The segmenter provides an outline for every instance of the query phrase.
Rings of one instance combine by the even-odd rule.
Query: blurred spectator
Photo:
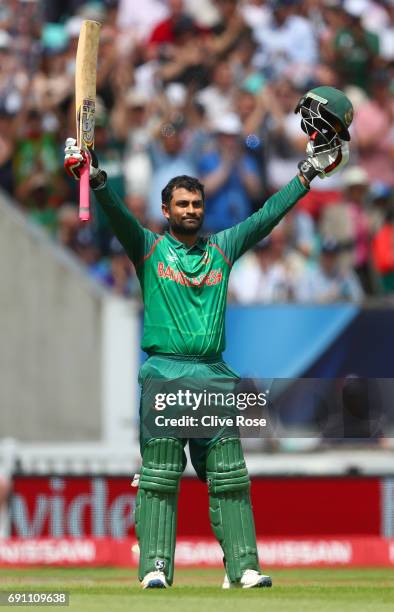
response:
[[[376,67],[379,51],[379,39],[376,34],[365,29],[362,22],[362,16],[367,13],[370,5],[369,0],[346,0],[343,5],[346,15],[344,27],[337,32],[334,43],[336,67],[341,77],[343,84],[355,84],[368,91],[370,84],[370,78],[372,69]]]
[[[117,139],[125,143],[124,161],[125,187],[127,193],[138,193],[145,197],[148,196],[152,172],[151,162],[147,149],[152,136],[152,128],[148,110],[149,102],[148,98],[142,90],[130,89],[127,94],[119,99],[113,112],[113,127]]]
[[[372,251],[373,261],[380,280],[382,289],[384,293],[394,293],[394,208],[392,207],[387,213],[385,222],[376,234],[373,240],[372,247]]]
[[[332,239],[327,239],[322,244],[320,258],[318,264],[314,267],[306,270],[304,275],[300,280],[296,288],[296,300],[301,302],[324,303],[332,303],[338,301],[361,301],[363,297],[363,291],[360,283],[354,272],[347,270],[341,270],[339,258],[340,248],[336,240]]]
[[[60,158],[58,152],[58,147],[55,134],[45,129],[42,116],[39,111],[33,109],[27,112],[22,130],[17,142],[13,160],[15,175],[15,195],[27,211],[33,205],[30,199],[32,182],[35,185],[36,175],[40,176],[47,186],[46,199],[41,206],[57,206],[65,195],[65,180]]]
[[[29,82],[26,68],[22,64],[15,50],[15,41],[7,31],[0,29],[0,106],[7,112],[11,114],[17,113],[22,110],[24,97],[27,92]]]
[[[288,220],[283,220],[279,225],[274,228],[270,235],[270,250],[273,263],[282,263],[285,267],[288,279],[290,289],[288,298],[293,300],[293,287],[299,280],[304,273],[307,259],[305,255],[301,250],[294,248],[295,235],[293,235],[294,225],[293,228]],[[293,219],[297,220],[297,214]]]
[[[67,48],[63,47],[54,47],[52,48],[45,48],[39,65],[37,70],[33,76],[31,86],[31,95],[36,109],[40,109],[40,112],[51,113],[57,114],[59,107],[71,97],[74,93],[74,76],[73,71],[69,69],[67,54]]]
[[[260,47],[258,63],[268,78],[279,77],[299,70],[301,75],[307,76],[311,74],[318,59],[318,51],[316,37],[311,24],[301,13],[301,2],[297,0],[275,0],[271,3],[272,11],[272,19],[268,27],[262,27],[255,30],[255,35]]]
[[[242,304],[257,303],[271,303],[292,301],[294,297],[294,288],[303,273],[305,266],[305,258],[291,247],[288,239],[287,228],[283,222],[274,229],[269,236],[258,243],[253,251],[242,257],[231,275],[229,289],[231,298]]]
[[[201,156],[198,166],[199,173],[205,186],[206,200],[205,228],[210,231],[219,231],[237,223],[246,218],[252,212],[251,200],[257,198],[261,190],[261,184],[258,167],[253,157],[243,152],[240,139],[242,126],[237,114],[228,114],[223,116],[215,122],[214,126],[216,141],[214,150],[207,152]]]
[[[227,53],[233,49],[242,36],[246,34],[250,35],[250,30],[245,21],[240,9],[240,2],[237,0],[215,0],[219,15],[219,21],[212,27],[211,31],[213,35],[209,41],[208,52],[218,58],[224,57]]]
[[[182,21],[182,19],[186,17],[186,13],[184,11],[184,4],[183,0],[168,0],[167,4],[169,13],[165,18],[156,25],[150,35],[148,45],[154,45],[173,44],[175,40],[176,31]]]
[[[291,283],[284,262],[280,261],[274,261],[271,250],[271,241],[269,236],[265,239],[257,244],[251,252],[243,257],[235,268],[230,278],[229,290],[230,298],[241,304],[245,304],[262,303],[263,304],[289,301],[291,294]]]
[[[247,91],[253,94],[257,94],[262,88],[266,82],[266,80],[259,69],[256,66],[254,60],[257,48],[256,42],[248,34],[244,34],[237,43],[234,49],[229,55],[229,60],[231,64],[235,82],[242,90]]]
[[[58,2],[51,0],[43,0],[43,7],[45,16],[45,20],[49,22],[56,22],[60,21],[67,15],[77,12],[80,7],[86,3],[86,0],[62,0],[62,2]]]
[[[219,15],[215,0],[185,0],[185,4],[188,12],[198,24],[201,27],[209,28],[215,25],[219,20]]]
[[[308,213],[297,207],[295,207],[285,216],[281,222],[280,227],[283,227],[284,233],[286,237],[287,246],[292,249],[303,257],[303,264],[314,255],[315,243],[317,239],[315,227],[312,217]]]
[[[375,181],[371,186],[369,195],[370,201],[370,209],[369,213],[370,219],[370,224],[373,235],[380,229],[385,222],[388,213],[393,203],[393,191],[386,183],[379,181]]]
[[[191,150],[194,158],[197,159],[201,154],[201,153],[209,148],[212,139],[212,135],[209,129],[204,107],[193,98],[189,102],[186,106],[184,111],[186,119],[184,135],[184,139],[185,147]]]
[[[338,32],[344,28],[346,21],[346,15],[342,6],[342,0],[324,0],[319,7],[321,12],[320,15],[321,20],[319,24],[320,57],[321,61],[331,66],[335,65],[336,49],[335,41]]]
[[[364,290],[368,294],[372,294],[372,283],[369,264],[370,223],[366,208],[369,182],[367,173],[359,165],[346,168],[342,175],[343,187],[342,201],[334,205],[326,207],[322,214],[320,225],[320,230],[323,238],[331,237],[336,239],[341,248],[341,264],[348,268],[353,267],[357,274]]]
[[[241,13],[246,23],[253,31],[255,38],[256,34],[260,28],[268,28],[271,16],[270,8],[265,0],[245,0],[241,6]]]
[[[379,37],[383,29],[388,26],[390,22],[389,9],[392,4],[391,0],[368,0],[366,8],[362,15],[362,24],[366,29],[376,33]]]
[[[146,41],[153,29],[159,22],[167,17],[168,13],[168,9],[165,2],[161,0],[146,0],[142,3],[138,0],[119,0],[118,17],[118,26],[126,32],[129,39],[136,42]]]
[[[177,18],[173,26],[173,44],[164,45],[160,46],[158,53],[158,58],[160,62],[160,68],[158,72],[158,76],[164,84],[171,82],[171,81],[191,86],[193,89],[197,89],[205,85],[209,78],[209,69],[205,55],[206,51],[198,30],[194,22],[191,17],[184,15]]]
[[[197,101],[204,107],[208,120],[211,125],[218,119],[227,114],[233,111],[233,97],[235,90],[232,67],[227,60],[222,60],[217,63],[213,69],[211,84],[207,87],[199,92],[197,96]]]
[[[373,74],[371,92],[373,97],[359,106],[355,113],[353,125],[353,131],[359,155],[359,163],[366,171],[371,181],[380,180],[394,187],[394,175],[393,171],[394,155],[394,130],[393,126],[394,110],[394,99],[390,87],[391,80],[388,72],[379,70]]]
[[[394,3],[390,0],[385,0],[385,8],[387,12],[387,20],[384,24],[380,29],[379,35],[380,45],[380,54],[383,60],[389,62],[393,62],[394,58]]]

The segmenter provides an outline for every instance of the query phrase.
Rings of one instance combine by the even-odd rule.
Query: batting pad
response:
[[[227,438],[219,441],[211,449],[207,458],[207,478],[208,484],[211,527],[223,550],[227,574],[231,582],[239,582],[245,569],[259,570],[255,529],[250,497],[250,482],[241,447],[240,440],[236,438]]]
[[[179,440],[168,438],[153,439],[146,445],[143,455],[143,462],[136,501],[135,518],[135,527],[140,549],[139,572],[139,577],[141,581],[147,573],[157,570],[163,571],[167,578],[167,583],[172,584],[173,578],[178,495],[180,478],[184,468],[183,451],[183,445]]]

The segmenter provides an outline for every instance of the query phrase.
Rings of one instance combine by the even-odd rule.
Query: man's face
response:
[[[169,207],[163,203],[162,208],[163,213],[170,225],[170,229],[176,233],[183,235],[192,235],[197,233],[200,229],[203,223],[204,217],[204,205],[201,193],[199,191],[195,192],[191,192],[184,188],[174,188],[172,194],[172,196]]]

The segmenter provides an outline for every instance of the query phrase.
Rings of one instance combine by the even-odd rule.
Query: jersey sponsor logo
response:
[[[171,249],[170,248],[170,253],[171,254],[167,255],[167,259],[172,262],[174,262],[178,261],[178,255]]]
[[[204,274],[194,277],[189,277],[181,271],[174,270],[170,265],[167,265],[162,262],[159,262],[157,271],[160,278],[167,279],[182,285],[193,287],[200,287],[204,285],[210,286],[220,284],[223,279],[223,275],[222,268],[214,269]]]

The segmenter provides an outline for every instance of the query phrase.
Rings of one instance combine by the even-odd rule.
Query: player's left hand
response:
[[[309,140],[306,149],[307,156],[305,160],[301,161],[298,165],[300,172],[309,182],[318,175],[322,179],[332,175],[348,163],[349,157],[349,143],[338,138],[336,142],[336,146],[332,147],[329,151],[321,152],[316,152],[315,148],[315,144],[313,140]]]

